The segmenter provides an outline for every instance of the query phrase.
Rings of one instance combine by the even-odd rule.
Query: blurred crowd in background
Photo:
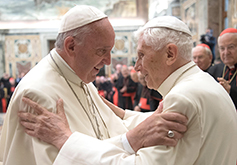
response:
[[[5,113],[7,109],[9,103],[12,95],[16,87],[23,77],[24,77],[25,73],[21,73],[16,79],[12,77],[10,77],[8,73],[4,73],[0,80],[0,113]]]
[[[101,76],[97,76],[95,81],[93,83],[97,89],[100,95],[116,105],[124,109],[128,109],[137,111],[146,112],[154,111],[158,107],[159,103],[162,99],[162,96],[155,90],[149,89],[146,85],[145,78],[141,73],[134,70],[133,66],[129,66],[118,64],[116,66],[116,72],[109,77]],[[22,73],[15,79],[12,77],[10,77],[8,73],[4,73],[0,81],[1,86],[0,87],[0,113],[5,113],[6,111],[12,95],[17,85],[26,74]]]
[[[100,95],[116,105],[124,109],[128,109],[137,111],[146,112],[154,111],[158,107],[159,103],[162,99],[162,96],[155,90],[149,89],[146,85],[145,79],[143,75],[139,72],[136,72],[132,66],[117,64],[116,67],[116,72],[109,77],[99,76],[97,76],[95,81],[93,82],[96,87],[97,88]]]
[[[95,81],[93,83],[97,89],[100,95],[121,108],[126,109],[143,112],[148,112],[156,110],[158,106],[160,101],[162,101],[162,97],[158,91],[148,88],[146,84],[145,77],[140,72],[136,72],[133,66],[129,66],[120,64],[116,64],[115,73],[111,74],[109,77],[105,76],[97,76]],[[212,34],[213,33],[212,29],[208,28],[207,27],[206,32],[207,33],[200,36],[200,40],[201,44],[196,45],[192,50],[193,60],[204,72],[209,72],[209,69],[216,64],[222,63],[221,59],[216,57],[215,53],[216,39]],[[7,109],[11,97],[17,85],[24,76],[26,74],[21,72],[17,78],[10,77],[8,73],[4,73],[0,81],[0,113],[6,113]],[[236,105],[236,99],[232,98]]]

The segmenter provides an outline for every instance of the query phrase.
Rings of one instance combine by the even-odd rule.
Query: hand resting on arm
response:
[[[131,146],[135,152],[144,147],[148,147],[158,145],[176,146],[178,139],[182,138],[187,129],[186,125],[187,121],[186,117],[180,114],[176,113],[160,113],[163,107],[159,105],[159,108],[150,116],[133,129],[129,131],[126,135],[129,142]],[[60,150],[72,133],[65,115],[63,105],[63,100],[59,99],[57,102],[57,114],[53,113],[42,107],[38,104],[27,98],[23,98],[23,101],[34,109],[37,115],[22,111],[19,111],[18,115],[21,119],[21,123],[25,128],[25,132],[29,135],[40,139],[45,142],[53,145]],[[172,138],[167,137],[167,131],[172,130],[176,135]],[[119,117],[121,118],[125,115],[121,112]],[[112,108],[116,108],[112,104],[108,107]],[[120,113],[121,111],[120,110],[124,111],[117,107]]]

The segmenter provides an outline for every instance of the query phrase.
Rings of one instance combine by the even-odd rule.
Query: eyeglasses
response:
[[[230,45],[229,45],[225,47],[220,46],[219,49],[220,52],[224,52],[226,48],[228,52],[229,51],[233,51],[236,47],[236,45],[232,44]]]

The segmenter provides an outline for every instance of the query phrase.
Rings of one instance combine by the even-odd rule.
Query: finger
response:
[[[25,121],[26,121],[30,122],[35,123],[37,119],[36,120],[36,115],[26,112],[20,111],[19,110],[18,115],[20,119],[20,120]]]
[[[164,143],[166,146],[170,146],[175,147],[177,145],[178,141],[177,139],[173,138],[165,137],[164,139]]]
[[[163,101],[159,102],[159,105],[157,110],[155,110],[159,113],[161,113],[163,110],[163,102],[161,102]]]
[[[36,134],[33,130],[25,129],[25,132],[29,135],[33,137],[36,137]]]
[[[60,98],[57,102],[57,106],[56,104],[57,108],[57,113],[58,115],[63,117],[66,118],[64,108],[64,104],[62,99]]]
[[[21,125],[25,127],[25,128],[29,130],[34,131],[35,125],[35,123],[28,122],[24,121],[20,121]]]
[[[168,122],[165,124],[167,124],[167,128],[170,130],[173,130],[177,132],[183,133],[187,131],[187,126],[183,124],[175,122],[170,121],[166,121]]]
[[[218,83],[223,86],[223,87],[227,85],[225,84],[227,83],[221,82]]]
[[[228,81],[223,78],[217,78],[218,81],[224,83],[228,83]]]
[[[174,139],[178,140],[181,139],[184,135],[184,133],[181,133],[174,130],[172,130],[174,134],[173,140]],[[169,138],[169,137],[168,136],[168,138]]]
[[[218,81],[220,82],[218,83],[226,83],[228,82],[222,79]]]
[[[175,121],[179,123],[184,124],[186,125],[188,121],[187,117],[179,113],[171,112],[166,112],[168,113],[163,113],[161,114],[162,118],[164,118],[166,120],[171,121]]]
[[[184,135],[184,134],[177,132],[173,130],[174,134],[174,137],[170,138],[169,136],[168,138],[168,132],[167,130],[167,135],[164,139],[164,144],[166,144],[168,146],[176,146],[178,142],[178,140],[182,138]]]
[[[223,86],[225,89],[225,83],[223,82],[219,82],[219,84]]]
[[[221,81],[226,80],[221,77],[217,77],[218,82],[219,81]]]
[[[37,114],[41,114],[45,112],[49,112],[46,110],[38,104],[35,102],[29,99],[30,98],[23,97],[22,100],[24,102],[32,108],[34,109]]]

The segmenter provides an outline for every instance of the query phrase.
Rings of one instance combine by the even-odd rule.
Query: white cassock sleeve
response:
[[[74,132],[69,138],[63,146],[60,151],[53,165],[93,165],[98,164],[113,165],[117,164],[122,165],[131,165],[135,164],[135,154],[131,155],[122,149],[110,143],[103,141],[97,139],[80,133],[78,132]],[[114,140],[116,141],[120,141],[121,136],[117,136]],[[113,138],[109,139],[112,140]]]
[[[187,164],[193,164],[199,153],[201,139],[200,134],[200,126],[194,111],[188,111],[188,109],[193,109],[193,107],[186,98],[179,97],[175,103],[173,98],[169,104],[168,109],[172,108],[177,110],[181,113],[186,114],[192,123],[189,129],[186,133],[187,136],[184,136],[178,143],[176,147],[158,146],[142,148],[135,154],[130,154],[124,150],[121,141],[121,135],[102,141],[92,137],[76,132],[73,133],[63,146],[55,160],[54,165],[117,165],[164,165]],[[134,116],[134,121],[136,118]],[[133,115],[129,116],[132,117]]]
[[[125,110],[125,114],[123,120],[123,124],[128,128],[126,129],[130,130],[134,128],[148,117],[154,113],[152,112],[147,112],[145,113],[128,110]]]
[[[124,150],[124,138],[122,138],[125,134],[121,135],[102,141],[97,139],[78,132],[74,132],[69,138],[63,146],[60,151],[55,161],[54,160],[54,165],[66,165],[64,164],[73,165],[81,165],[86,164],[84,165],[107,164],[131,165],[135,164],[135,158],[136,154],[131,154]],[[124,125],[129,129],[132,129],[142,121],[153,113],[143,113],[127,110],[126,109],[125,114],[123,121]],[[127,145],[128,148],[131,145]]]

